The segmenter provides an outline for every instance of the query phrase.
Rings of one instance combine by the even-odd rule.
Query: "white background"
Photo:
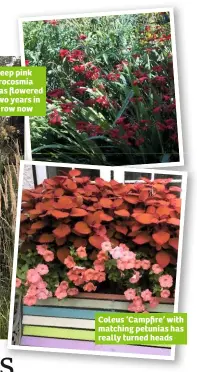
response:
[[[123,359],[119,358],[61,354],[18,351],[7,351],[5,341],[0,341],[0,359],[8,356],[13,358],[14,372],[24,372],[28,370],[39,371],[43,369],[49,372],[62,370],[67,371],[94,369],[105,371],[111,369],[115,372],[125,368],[134,369],[138,371],[162,371],[166,370],[183,372],[191,366],[196,365],[196,336],[197,332],[196,319],[196,295],[197,245],[196,239],[197,233],[197,221],[196,217],[197,203],[196,187],[197,183],[197,110],[197,97],[196,93],[197,87],[197,55],[196,38],[197,16],[195,0],[182,1],[178,0],[167,1],[139,0],[122,0],[118,3],[113,0],[100,0],[95,2],[88,0],[74,0],[70,1],[62,0],[51,1],[47,0],[3,0],[1,6],[0,37],[0,55],[19,55],[19,44],[17,19],[21,17],[63,14],[117,10],[126,10],[165,7],[175,7],[175,22],[177,42],[177,52],[183,132],[185,163],[184,169],[189,171],[188,188],[185,221],[185,233],[183,251],[179,310],[188,313],[188,345],[177,347],[175,361],[165,361],[134,359]]]

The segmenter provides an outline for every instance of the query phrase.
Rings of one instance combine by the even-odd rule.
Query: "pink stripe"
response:
[[[130,353],[137,354],[167,356],[171,356],[171,350],[172,349],[141,346],[123,345],[97,345],[93,342],[88,341],[66,340],[64,339],[46,338],[39,337],[23,336],[21,340],[21,346],[41,347],[46,348],[70,349],[78,350],[97,351],[109,352],[124,353]]]

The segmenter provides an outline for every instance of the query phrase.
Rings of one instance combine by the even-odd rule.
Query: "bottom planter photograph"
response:
[[[20,172],[19,199],[17,220],[18,234],[15,244],[15,263],[13,278],[12,299],[10,316],[9,347],[28,350],[53,351],[101,355],[163,359],[174,359],[174,348],[167,344],[161,345],[118,345],[99,345],[95,343],[95,316],[97,312],[124,313],[172,313],[178,311],[179,286],[186,187],[186,172],[164,171],[123,167],[118,168],[78,165],[32,162],[22,161]]]

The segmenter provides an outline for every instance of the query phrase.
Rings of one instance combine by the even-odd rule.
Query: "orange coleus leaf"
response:
[[[112,245],[113,248],[119,245],[119,240],[112,238],[111,237],[110,241]]]
[[[73,199],[69,196],[65,196],[67,195],[60,197],[58,201],[56,202],[58,203],[54,203],[55,208],[60,209],[71,209],[73,206]]]
[[[42,229],[46,224],[46,222],[42,221],[37,221],[31,225],[31,229],[36,229],[34,230]]]
[[[130,195],[132,196],[125,196],[124,199],[125,201],[131,204],[137,204],[139,200],[139,197],[138,196],[134,196]]]
[[[121,206],[123,202],[123,199],[117,198],[119,199],[115,199],[112,204],[112,208],[117,208]]]
[[[125,235],[128,233],[128,228],[125,226],[120,225],[116,225],[115,227],[116,231],[121,233]]]
[[[85,209],[77,208],[72,208],[71,213],[70,211],[70,216],[73,217],[83,217],[87,215],[88,215],[88,213]]]
[[[137,244],[142,245],[149,242],[151,240],[151,236],[146,232],[140,232],[133,241]]]
[[[59,197],[63,195],[65,191],[63,188],[56,188],[54,192],[54,196],[57,197]]]
[[[58,258],[60,262],[64,263],[65,258],[67,258],[67,256],[68,256],[70,252],[68,248],[66,247],[61,247],[63,248],[59,248],[57,251],[57,258]]]
[[[46,233],[44,233],[40,235],[38,239],[38,242],[43,243],[49,243],[54,241],[55,239],[54,235],[52,234]]]
[[[77,169],[73,169],[69,171],[68,174],[70,177],[76,177],[81,175],[81,171]]]
[[[113,217],[101,211],[99,215],[101,221],[104,221],[109,222],[113,220]]]
[[[89,243],[93,246],[98,249],[101,249],[101,244],[105,241],[103,237],[100,236],[95,234],[95,235],[90,236],[89,239]]]
[[[178,244],[179,240],[178,237],[173,237],[175,238],[171,238],[168,243],[170,243],[168,244],[174,248],[174,249],[178,250]]]
[[[93,261],[95,261],[97,258],[98,251],[94,249],[88,256],[89,259]]]
[[[156,208],[153,206],[149,206],[146,211],[146,213],[153,214],[157,213],[156,212]]]
[[[57,246],[61,246],[62,245],[66,242],[67,238],[68,237],[63,237],[65,238],[56,238],[56,242]]]
[[[78,222],[77,222],[74,227],[75,231],[80,234],[87,235],[91,233],[91,230],[86,222],[82,221]]]
[[[181,192],[181,187],[175,186],[171,186],[170,188],[169,186],[169,191],[174,192]]]
[[[167,216],[170,214],[171,210],[171,209],[165,206],[161,206],[157,208],[156,212],[160,217]]]
[[[71,179],[67,179],[67,180],[63,182],[62,186],[65,188],[66,188],[70,191],[75,191],[77,189],[77,185],[76,182],[72,181]]]
[[[21,212],[20,221],[22,222],[26,221],[29,217],[28,214],[22,213]]]
[[[79,237],[73,239],[73,244],[75,248],[79,248],[81,246],[86,246],[87,244],[87,239]]]
[[[132,232],[138,231],[141,227],[141,224],[140,224],[136,222],[137,223],[134,223],[131,227]]]
[[[168,224],[175,225],[175,226],[179,226],[180,224],[180,220],[177,218],[172,218],[174,217],[171,218],[167,220]]]
[[[165,191],[165,185],[160,183],[153,183],[153,188],[156,189],[157,192],[161,192]]]
[[[111,208],[113,203],[111,199],[105,198],[101,198],[99,202],[102,207],[105,208]]]
[[[160,231],[157,232],[152,235],[153,240],[157,243],[157,244],[162,245],[168,242],[170,238],[170,234],[168,232],[160,230]]]
[[[117,210],[114,212],[117,216],[124,217],[130,217],[130,212],[129,214],[128,210],[124,209],[119,209],[121,210]]]
[[[70,226],[69,226],[65,224],[61,223],[57,228],[53,230],[53,234],[58,238],[64,238],[66,236],[70,234],[71,230]]]
[[[170,262],[170,255],[166,252],[162,250],[160,250],[156,255],[156,260],[160,267],[161,266],[163,268],[165,268]]]
[[[146,201],[147,198],[148,200],[149,195],[149,191],[146,190],[142,190],[139,195],[139,201]]]
[[[135,218],[139,223],[144,224],[151,224],[153,220],[154,216],[153,214],[146,213],[143,213],[136,215]]]
[[[63,212],[59,210],[50,210],[52,211],[48,211],[48,213],[46,214],[51,215],[57,219],[65,218],[69,216],[69,213],[67,212]]]
[[[40,212],[36,209],[31,209],[33,210],[29,210],[29,218],[32,220],[38,217],[39,215],[40,217]]]

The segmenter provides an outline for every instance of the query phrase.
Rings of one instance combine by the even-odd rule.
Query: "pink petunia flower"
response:
[[[42,280],[40,274],[35,270],[37,269],[29,269],[27,272],[26,277],[28,282],[33,284],[37,283]]]
[[[161,290],[160,294],[161,298],[166,298],[170,297],[170,291],[168,289],[165,289]]]
[[[159,300],[155,297],[151,297],[150,301],[149,302],[149,306],[152,308],[154,308],[158,306],[159,302]]]
[[[68,255],[66,259],[64,260],[64,264],[70,269],[74,267],[75,265],[75,264],[74,260],[72,256]]]
[[[154,274],[161,274],[159,273],[163,272],[163,268],[161,268],[158,264],[154,264],[153,266],[152,264],[152,270]]]
[[[82,259],[87,257],[86,248],[82,246],[81,246],[76,250],[78,251],[76,251],[79,258],[83,258]]]
[[[16,279],[16,288],[19,288],[20,287],[22,283],[21,279],[17,278]]]
[[[141,292],[141,297],[142,297],[144,301],[150,301],[150,300],[152,296],[152,292],[148,289],[145,290]]]
[[[141,266],[144,270],[148,270],[150,268],[151,264],[149,260],[142,260],[141,262]]]
[[[133,284],[138,282],[140,278],[140,273],[136,271],[135,272],[131,278],[130,277],[129,282]]]
[[[44,264],[38,264],[36,268],[35,267],[36,270],[41,276],[47,274],[49,271],[48,266]]]
[[[38,245],[37,244],[36,249],[38,253],[38,254],[43,255],[44,255],[47,249],[48,249],[48,245],[44,244],[42,245]]]
[[[97,288],[93,283],[89,282],[90,283],[86,283],[83,287],[84,291],[91,292],[95,291]]]
[[[54,259],[54,253],[52,251],[46,250],[43,256],[44,260],[47,262],[52,262]]]
[[[69,288],[67,292],[68,296],[76,296],[79,292],[78,288]]]
[[[136,297],[136,293],[135,289],[130,288],[128,289],[124,292],[124,294],[127,300],[129,300],[129,301],[134,299]]]
[[[108,241],[106,241],[102,243],[101,246],[102,251],[106,252],[111,251],[112,247],[111,243]]]
[[[31,306],[35,305],[37,301],[37,297],[32,295],[28,295],[26,294],[23,299],[23,301],[24,305]]]
[[[172,287],[173,283],[173,277],[171,275],[167,274],[166,275],[162,275],[159,279],[159,282],[162,288],[168,288]]]

